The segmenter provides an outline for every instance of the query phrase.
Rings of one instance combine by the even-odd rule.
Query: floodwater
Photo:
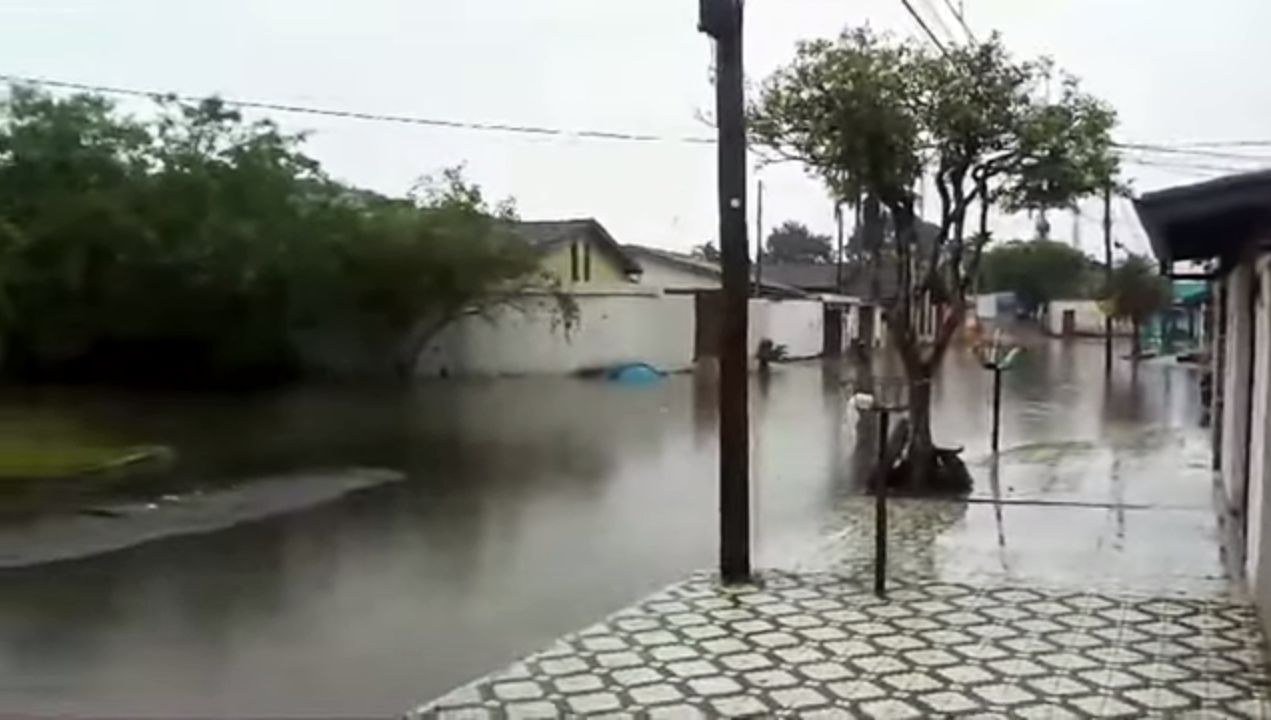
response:
[[[289,471],[357,465],[403,469],[410,477],[313,509],[206,535],[169,539],[98,557],[0,573],[0,712],[55,717],[391,717],[548,643],[714,561],[716,545],[715,390],[709,377],[684,375],[654,385],[624,386],[572,379],[525,379],[396,387],[321,387],[247,399],[91,395],[79,392],[9,400],[72,412],[131,441],[173,445],[190,484]],[[834,529],[835,508],[854,486],[856,419],[845,403],[852,372],[833,363],[779,366],[765,388],[755,387],[752,406],[755,536],[759,565],[795,565],[803,550]],[[1197,384],[1190,369],[1150,364],[1131,374],[1123,361],[1105,384],[1099,344],[1038,341],[1004,381],[1003,445],[1055,453],[1106,443],[1111,438],[1181,432],[1200,438]],[[936,433],[942,444],[963,444],[972,463],[987,452],[991,379],[969,356],[954,351],[936,391]],[[1017,489],[1021,496],[1040,497],[1072,490],[1073,480]]]

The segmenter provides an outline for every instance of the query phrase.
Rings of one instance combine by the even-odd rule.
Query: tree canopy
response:
[[[1026,241],[1014,241],[990,246],[984,253],[981,264],[980,292],[1010,292],[1014,294],[1025,312],[1031,316],[1051,300],[1080,297],[1087,292],[1088,274],[1092,261],[1079,250],[1065,243],[1043,240]]]
[[[1129,321],[1133,325],[1135,356],[1139,354],[1139,330],[1152,316],[1168,308],[1172,301],[1172,290],[1168,279],[1160,275],[1151,260],[1141,255],[1131,254],[1114,267],[1102,294],[1103,300],[1112,317]]]
[[[341,325],[361,333],[388,333],[410,338],[410,347],[465,312],[477,311],[530,286],[551,286],[538,272],[537,253],[511,233],[511,203],[491,203],[455,169],[425,181],[407,197],[390,198],[333,180],[303,151],[304,135],[285,133],[269,120],[251,121],[216,98],[193,104],[162,97],[147,120],[125,115],[103,97],[84,94],[60,98],[17,85],[0,106],[0,323],[11,368],[32,374],[204,378],[295,372],[298,362],[294,336],[300,330]]]
[[[967,296],[978,271],[982,249],[989,239],[988,212],[995,204],[1008,212],[1063,207],[1112,183],[1117,163],[1110,135],[1116,116],[1105,104],[1082,91],[1076,80],[1056,73],[1048,61],[1018,61],[1006,51],[997,33],[985,42],[937,49],[915,41],[902,41],[862,28],[846,30],[837,38],[800,42],[793,60],[765,80],[749,111],[752,137],[771,157],[801,162],[840,203],[877,202],[890,214],[896,229],[891,270],[901,291],[884,309],[888,331],[909,379],[915,485],[925,486],[924,474],[934,465],[934,447],[930,439],[930,382],[964,317]],[[944,310],[932,343],[916,337],[914,309],[927,298],[937,298]],[[935,236],[926,244],[918,236],[920,189],[926,183],[936,188]],[[968,212],[978,205],[978,215],[968,233]],[[1058,78],[1058,94],[1046,92]]]
[[[813,233],[803,224],[796,221],[790,220],[773,229],[769,234],[766,241],[765,258],[780,262],[796,262],[829,263],[834,261],[834,253],[830,236]]]

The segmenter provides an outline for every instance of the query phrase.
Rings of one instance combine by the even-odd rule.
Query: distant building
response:
[[[796,359],[841,354],[851,334],[845,323],[844,304],[764,277],[756,293],[753,284],[749,308],[748,345],[752,355],[762,340],[767,339],[784,347],[789,358]],[[643,271],[640,283],[671,296],[692,295],[694,303],[694,358],[700,359],[718,356],[722,321],[722,271],[718,264],[704,259],[662,249],[628,244],[624,249],[640,263]]]
[[[1045,329],[1049,334],[1060,337],[1093,336],[1102,336],[1105,332],[1105,322],[1107,315],[1099,301],[1088,299],[1066,299],[1049,301],[1044,311]],[[1116,320],[1113,326],[1114,334],[1125,335],[1133,332],[1133,327],[1128,321]]]

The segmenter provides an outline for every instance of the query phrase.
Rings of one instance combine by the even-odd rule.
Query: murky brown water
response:
[[[524,654],[715,560],[715,398],[710,381],[683,375],[652,386],[628,387],[565,379],[528,379],[401,388],[313,388],[249,400],[56,395],[39,400],[109,424],[123,438],[176,445],[192,481],[321,466],[376,465],[405,469],[411,480],[374,489],[322,508],[205,536],[168,540],[101,557],[0,574],[0,711],[82,716],[289,717],[390,716]],[[766,390],[754,392],[755,535],[761,565],[786,565],[834,524],[836,499],[850,489],[854,422],[840,386],[849,373],[833,365],[808,364],[780,367]],[[1123,368],[1105,388],[1099,345],[1042,342],[1006,382],[1004,446],[1064,442],[1074,447],[1196,423],[1196,387],[1184,368],[1145,367],[1133,378]],[[968,357],[955,354],[938,389],[936,423],[941,441],[965,444],[971,459],[987,452],[989,376]]]

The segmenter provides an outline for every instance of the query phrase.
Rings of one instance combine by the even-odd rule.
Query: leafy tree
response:
[[[771,231],[766,241],[765,257],[778,262],[799,262],[828,263],[833,262],[834,254],[830,236],[813,233],[804,225],[796,221],[787,221]]]
[[[1154,315],[1168,308],[1172,301],[1172,292],[1169,281],[1160,275],[1151,261],[1144,256],[1131,254],[1114,267],[1103,293],[1103,299],[1113,317],[1130,321],[1133,331],[1133,357],[1138,358],[1141,354],[1140,329]]]
[[[27,373],[195,381],[271,377],[294,372],[300,364],[293,338],[299,329],[338,327],[398,334],[402,353],[418,348],[447,324],[466,312],[487,312],[530,290],[552,293],[553,285],[539,273],[535,253],[510,233],[511,204],[491,205],[455,170],[423,185],[410,198],[388,198],[334,181],[303,150],[304,136],[284,133],[270,121],[250,121],[216,98],[192,104],[160,97],[156,114],[146,122],[122,115],[106,100],[89,94],[59,98],[18,85],[0,105],[0,319],[12,368]]]
[[[965,315],[967,294],[978,273],[981,251],[989,239],[988,214],[994,204],[1013,210],[1064,206],[1109,184],[1116,167],[1110,135],[1116,117],[1105,105],[1082,92],[1075,81],[1063,78],[1059,95],[1052,100],[1044,90],[1052,71],[1047,63],[1015,61],[1007,52],[996,34],[985,42],[936,51],[921,43],[897,41],[865,29],[850,29],[836,39],[801,42],[793,61],[766,80],[750,111],[752,137],[777,157],[802,162],[843,203],[863,197],[878,203],[890,214],[896,229],[891,268],[900,291],[884,305],[888,331],[908,379],[912,436],[910,446],[911,484],[922,490],[936,481],[937,456],[930,428],[931,381]],[[918,238],[917,186],[926,177],[937,190],[938,233],[925,248]],[[942,303],[942,318],[932,344],[920,344],[912,323],[914,306],[927,296]],[[978,205],[978,227],[968,233],[968,213]]]
[[[1091,260],[1080,251],[1064,243],[1044,240],[1014,241],[988,247],[981,260],[979,291],[984,292],[1013,292],[1021,306],[1030,317],[1052,300],[1077,297],[1082,294]]]
[[[714,242],[707,242],[694,247],[691,253],[693,257],[703,260],[716,263],[720,262],[721,257],[720,252]]]

